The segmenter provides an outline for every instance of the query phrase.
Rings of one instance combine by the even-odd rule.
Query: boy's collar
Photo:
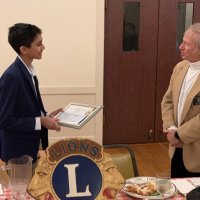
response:
[[[18,57],[27,69],[32,76],[35,76],[36,74],[35,70],[32,64],[29,66],[26,65],[26,64],[20,56],[18,54]]]

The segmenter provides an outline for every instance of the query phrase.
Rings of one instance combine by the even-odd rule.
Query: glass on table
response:
[[[162,195],[168,194],[170,192],[171,186],[170,175],[171,174],[167,173],[161,172],[163,173],[157,173],[156,176],[156,188],[158,192]]]
[[[32,177],[32,158],[26,155],[23,156],[19,158],[14,158],[9,160],[7,165],[2,166],[2,169],[8,171],[9,181],[9,186],[11,189],[11,191],[15,199],[21,200],[25,200],[28,195],[27,192],[27,187]]]

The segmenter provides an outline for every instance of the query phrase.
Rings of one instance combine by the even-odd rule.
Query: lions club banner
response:
[[[43,200],[106,200],[114,196],[121,187],[124,182],[123,178],[117,169],[115,164],[112,160],[110,155],[104,152],[102,146],[92,140],[80,138],[71,138],[63,140],[57,142],[48,148],[43,156],[39,159],[37,169],[36,167],[35,173],[29,185],[28,190],[29,194],[36,199]]]

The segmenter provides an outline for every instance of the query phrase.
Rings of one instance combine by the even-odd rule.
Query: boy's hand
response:
[[[61,129],[58,123],[56,122],[59,121],[57,118],[48,117],[46,116],[42,116],[44,117],[40,117],[41,123],[41,125],[47,128],[48,129],[53,130],[60,131]]]
[[[49,117],[52,117],[56,116],[59,112],[63,112],[63,108],[60,108],[54,111],[49,114]]]

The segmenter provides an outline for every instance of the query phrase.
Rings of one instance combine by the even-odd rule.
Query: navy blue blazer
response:
[[[40,139],[41,138],[44,150],[48,145],[48,132],[46,128],[42,127],[42,131],[35,131],[35,118],[41,116],[40,106],[38,102],[31,76],[27,69],[19,58],[17,57],[13,64],[11,64],[8,68],[3,74],[0,79],[0,152],[0,156],[3,161],[7,162],[9,159],[22,156],[23,155],[28,155],[32,157],[34,163],[36,160],[39,147]],[[45,113],[47,111],[41,110]]]

